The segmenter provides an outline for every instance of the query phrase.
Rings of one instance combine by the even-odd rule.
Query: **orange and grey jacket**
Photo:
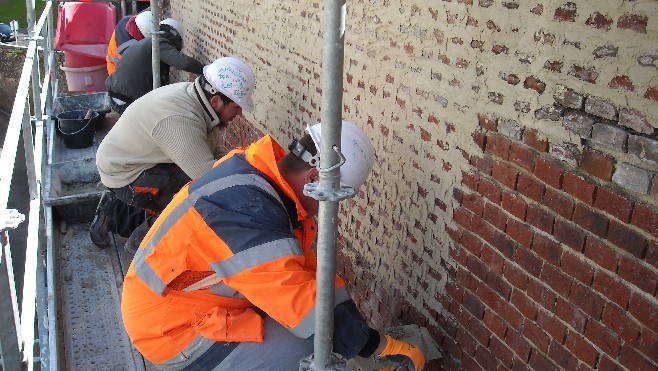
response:
[[[136,39],[127,31],[127,25],[131,18],[136,17],[133,15],[129,15],[122,18],[117,24],[109,42],[106,58],[108,75],[111,75],[116,70],[116,64],[121,57],[121,54],[129,47],[141,39],[141,38]]]
[[[166,369],[199,356],[215,342],[262,342],[264,334],[262,312],[271,317],[299,337],[306,338],[313,335],[315,326],[316,258],[311,248],[316,232],[316,224],[303,208],[291,188],[278,171],[277,162],[287,152],[268,135],[248,147],[234,150],[218,161],[212,170],[183,188],[159,217],[143,241],[125,278],[122,301],[123,321],[128,334],[137,349],[151,361]],[[359,354],[369,357],[379,340],[378,333],[368,327],[351,300],[340,277],[336,277],[336,301],[334,339],[334,350],[349,358]],[[204,278],[204,288],[189,292],[183,290]]]

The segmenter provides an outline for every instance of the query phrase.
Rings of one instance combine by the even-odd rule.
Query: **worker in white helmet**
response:
[[[102,183],[111,190],[101,198],[90,230],[92,241],[98,246],[104,248],[110,245],[108,230],[130,238],[125,247],[133,253],[149,226],[145,223],[132,233],[141,220],[136,220],[128,205],[147,211],[150,216],[159,214],[183,185],[207,172],[216,160],[228,152],[221,143],[220,130],[244,111],[252,111],[252,93],[254,89],[254,75],[250,67],[242,60],[232,57],[222,57],[205,67],[202,75],[192,82],[180,82],[156,89],[133,102],[111,129],[101,143],[96,155],[96,161]]]
[[[106,88],[111,99],[112,108],[120,114],[134,101],[153,89],[152,62],[152,37],[146,37],[132,45],[122,53],[121,57],[116,63],[114,72],[106,80]],[[169,67],[196,74],[202,74],[203,64],[194,58],[182,53],[184,32],[182,24],[170,17],[160,22],[159,28],[162,33],[159,38],[160,50],[160,87],[169,84]],[[151,21],[149,17],[137,18],[145,23],[142,27],[150,29]]]
[[[122,296],[122,317],[127,333],[137,350],[159,370],[298,370],[301,360],[313,352],[316,304],[316,258],[312,248],[317,230],[315,219],[320,202],[304,194],[304,186],[319,179],[320,135],[321,123],[307,127],[308,133],[284,150],[269,134],[245,148],[233,150],[201,177],[184,186],[158,218],[139,248],[124,280]],[[417,371],[423,369],[425,360],[422,350],[411,344],[384,335],[368,326],[351,299],[343,281],[336,275],[333,344],[333,350],[346,358],[380,356],[411,364]],[[355,124],[343,121],[340,149],[347,161],[340,167],[341,182],[356,189],[363,185],[373,166],[374,152],[370,139]]]
[[[117,63],[127,48],[148,36],[151,31],[150,27],[151,23],[150,18],[152,17],[150,9],[134,15],[127,15],[118,22],[109,41],[106,60],[108,75],[114,73]]]

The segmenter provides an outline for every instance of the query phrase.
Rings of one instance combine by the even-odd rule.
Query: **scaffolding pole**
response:
[[[350,196],[346,196],[340,185],[340,166],[334,166],[341,161],[340,152],[342,121],[342,109],[344,42],[346,4],[345,0],[335,1],[328,0],[324,4],[324,39],[322,80],[321,145],[319,186],[315,190],[311,187],[305,187],[305,194],[319,200],[318,225],[318,254],[314,349],[314,354],[300,362],[300,370],[345,370],[345,363],[342,358],[332,353],[335,297],[335,286],[337,227],[339,201]]]
[[[159,26],[159,16],[160,10],[158,0],[150,0],[150,7],[152,15],[152,26],[151,30],[152,46],[152,63],[153,85],[153,89],[159,88],[161,84],[160,77],[160,50],[159,39],[160,35]]]

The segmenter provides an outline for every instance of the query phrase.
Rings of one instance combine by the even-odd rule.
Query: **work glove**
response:
[[[421,349],[414,345],[409,343],[394,339],[388,335],[386,335],[387,345],[383,351],[378,355],[396,362],[402,362],[411,360],[416,371],[420,371],[423,369],[425,362],[425,357]]]

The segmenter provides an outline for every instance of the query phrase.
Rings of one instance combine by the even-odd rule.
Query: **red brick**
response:
[[[476,318],[472,318],[469,324],[468,330],[475,339],[481,344],[485,347],[489,345],[489,340],[491,337],[491,331],[485,326],[484,322]]]
[[[574,201],[570,198],[551,188],[547,188],[544,194],[544,204],[551,209],[556,212],[561,216],[569,220],[571,219],[574,207]]]
[[[614,220],[611,220],[607,237],[608,241],[627,252],[640,259],[644,259],[647,247],[647,242],[646,238],[637,232],[631,229],[627,226]]]
[[[643,265],[643,262],[636,259],[633,259],[622,256],[619,263],[618,273],[621,278],[629,282],[650,295],[654,295],[658,286],[658,275],[651,269]]]
[[[515,189],[517,177],[518,177],[518,171],[511,167],[506,164],[499,161],[493,161],[492,176],[499,182],[503,185],[511,189]]]
[[[658,268],[658,240],[655,240],[650,242],[647,248],[647,251],[645,261],[649,264],[657,268]]]
[[[599,187],[596,193],[596,199],[594,206],[608,213],[623,222],[628,222],[631,214],[632,202],[620,194],[614,193],[607,189]]]
[[[609,355],[614,358],[618,355],[621,343],[619,339],[598,322],[594,321],[588,321],[585,331],[586,338],[596,346]]]
[[[626,311],[619,308],[614,305],[606,305],[602,318],[601,324],[608,328],[627,344],[635,346],[637,344],[640,333],[640,328],[633,319],[628,316]],[[650,332],[649,330],[645,330],[646,332]]]
[[[527,273],[508,262],[506,262],[504,267],[503,274],[506,279],[513,285],[521,290],[525,290],[527,286],[528,282],[528,277]]]
[[[510,150],[510,161],[511,161],[520,167],[532,173],[534,169],[536,158],[536,154],[532,150],[525,146],[516,143],[512,143]]]
[[[531,347],[529,343],[516,331],[512,329],[508,329],[505,339],[505,343],[514,351],[520,359],[527,363],[529,359],[530,355]]]
[[[528,205],[527,210],[526,222],[543,231],[550,234],[552,233],[552,229],[554,222],[554,217],[547,211],[535,204],[530,204],[532,205]]]
[[[502,276],[503,268],[505,260],[502,256],[495,251],[488,245],[483,245],[480,258],[487,266],[494,273]]]
[[[508,348],[506,344],[496,337],[492,337],[491,342],[489,346],[489,350],[503,363],[504,368],[509,369],[512,365],[514,358],[512,350]]]
[[[573,221],[580,226],[598,236],[603,238],[606,234],[609,221],[607,217],[589,208],[581,203],[577,203],[573,217]]]
[[[513,239],[518,242],[522,245],[529,248],[532,246],[532,242],[533,232],[531,228],[526,224],[510,218],[507,221],[506,233]]]
[[[540,138],[539,132],[536,129],[528,128],[523,133],[523,142],[536,150],[540,152],[548,152],[548,140],[544,137]]]
[[[520,197],[515,194],[508,192],[503,192],[501,205],[503,209],[507,211],[511,214],[522,220],[526,219],[525,218],[527,205],[525,201]]]
[[[595,292],[589,287],[573,281],[568,299],[574,304],[596,320],[600,319],[605,301]]]
[[[481,179],[479,183],[478,191],[484,196],[494,203],[499,204],[501,200],[502,196],[501,190],[499,186],[490,181],[486,179]]]
[[[502,233],[495,233],[492,240],[491,244],[495,247],[495,249],[508,258],[512,259],[514,255],[517,248],[517,243],[506,235]]]
[[[487,175],[491,175],[492,168],[493,164],[493,160],[492,159],[488,157],[484,158],[474,156],[471,161],[478,171],[482,173]]]
[[[594,273],[594,268],[586,261],[579,255],[574,254],[567,251],[563,253],[561,263],[561,267],[566,274],[578,280],[584,284],[589,286],[592,282]]]
[[[577,357],[584,362],[589,366],[593,368],[595,366],[597,358],[597,350],[586,340],[579,334],[574,332],[570,332],[567,336],[567,338],[565,342],[565,346]]]
[[[541,158],[537,158],[536,165],[533,174],[545,183],[557,189],[561,188],[564,171],[556,162],[548,161]]]
[[[497,314],[491,310],[486,310],[484,315],[483,322],[490,331],[500,338],[504,338],[508,328],[504,321]]]
[[[481,365],[484,369],[494,369],[497,364],[496,360],[489,350],[481,346],[480,345],[477,349],[474,359],[479,363],[477,364]]]
[[[538,202],[542,202],[542,197],[546,186],[539,182],[534,178],[524,174],[519,174],[517,182],[517,190],[522,194]]]
[[[539,277],[543,265],[543,261],[534,255],[531,250],[520,248],[516,250],[515,261],[522,268],[531,275],[535,277]]]
[[[511,328],[520,329],[523,319],[522,315],[497,293],[484,284],[481,284],[478,289],[478,294],[481,300],[490,308],[504,319]]]
[[[655,304],[655,300],[652,302],[643,297],[637,293],[632,293],[629,306],[629,313],[638,320],[645,326],[654,332],[658,332],[658,305]]]
[[[573,279],[569,276],[567,274],[563,273],[561,269],[553,265],[548,264],[544,264],[541,275],[541,280],[551,287],[554,291],[566,298],[569,293]]]
[[[553,365],[554,364],[550,361],[542,354],[533,349],[530,358],[529,365],[532,369],[537,370],[544,370],[549,371],[553,370],[558,371],[559,369]]]
[[[608,31],[611,27],[613,20],[598,12],[593,12],[590,16],[586,22],[586,24],[594,27]]]
[[[658,333],[653,332],[647,329],[644,329],[640,337],[639,342],[637,349],[639,351],[650,359],[658,360]],[[630,343],[630,345],[634,345],[634,343]]]
[[[457,278],[456,282],[464,287],[464,288],[474,292],[476,291],[479,285],[479,281],[477,279],[472,273],[467,270],[460,267],[457,273]]]
[[[554,19],[558,21],[565,22],[575,22],[577,14],[577,7],[575,3],[571,2],[567,2],[562,6],[556,8],[554,15]]]
[[[585,246],[584,254],[588,258],[592,260],[601,267],[610,271],[616,272],[619,259],[619,255],[613,249],[603,242],[594,238],[588,237]]]
[[[464,233],[460,241],[461,245],[472,254],[479,257],[481,252],[482,247],[482,243],[479,238],[469,233]]]
[[[548,262],[555,265],[559,265],[562,253],[562,249],[558,243],[553,240],[539,234],[535,234],[533,241],[533,251],[539,256]]]
[[[497,118],[493,117],[486,116],[481,114],[478,114],[478,122],[480,127],[486,130],[491,131],[497,131]]]
[[[487,151],[503,159],[507,160],[509,156],[509,152],[511,144],[509,140],[500,135],[495,134],[491,134],[486,136],[486,151]]]
[[[625,309],[628,305],[631,293],[629,288],[625,284],[620,281],[618,276],[609,274],[604,271],[598,270],[595,274],[592,288],[603,295],[607,298],[621,307]]]
[[[497,207],[491,203],[487,203],[484,210],[483,218],[495,227],[501,231],[505,231],[505,228],[508,216]]]
[[[539,327],[531,321],[526,320],[522,331],[522,335],[535,345],[541,352],[546,353],[548,350],[549,340],[550,342],[549,336]]]
[[[510,294],[511,294],[512,286],[505,280],[500,276],[496,274],[490,272],[487,277],[485,282],[488,286],[506,300],[509,300]]]
[[[582,252],[585,240],[585,236],[583,232],[579,229],[573,226],[569,223],[561,220],[556,220],[554,226],[554,235],[557,240],[578,252]]]
[[[596,187],[592,182],[569,172],[564,173],[564,178],[562,190],[567,193],[584,202],[589,205],[592,205],[594,198],[594,194]]]
[[[536,302],[541,305],[548,310],[552,312],[554,310],[556,302],[556,297],[555,293],[541,283],[531,278],[528,283],[528,287],[526,291],[527,295],[533,299]]]
[[[484,201],[480,194],[473,193],[463,194],[463,199],[462,203],[464,207],[465,207],[471,211],[475,214],[481,216],[484,208]]]
[[[477,347],[476,341],[471,337],[469,333],[464,330],[460,328],[457,332],[456,342],[462,347],[463,351],[470,355],[474,355]]]
[[[473,214],[466,209],[464,208],[458,208],[454,211],[453,216],[453,218],[457,224],[469,230],[472,224]]]
[[[606,155],[599,151],[593,150],[589,148],[584,148],[581,159],[580,167],[587,172],[592,175],[605,181],[611,181],[614,170],[614,166],[616,162],[614,158]]]
[[[602,354],[599,361],[597,370],[602,371],[622,371],[627,370],[624,368],[615,361],[614,362],[611,358],[604,354]]]
[[[478,187],[478,181],[480,177],[477,173],[468,173],[464,171],[462,171],[462,184],[474,191],[477,191]]]
[[[639,33],[647,34],[648,16],[640,14],[627,13],[618,18],[617,23],[617,28],[622,29],[629,29]]]
[[[521,291],[515,288],[512,293],[510,302],[516,307],[525,318],[535,321],[537,313],[537,308],[528,296],[527,296]]]
[[[655,371],[658,367],[658,362],[649,360],[643,357],[637,350],[630,346],[624,345],[621,350],[619,358],[621,365],[626,367],[631,370],[636,371]]]
[[[472,255],[469,255],[467,261],[467,266],[466,264],[467,269],[482,281],[486,281],[485,280],[489,271],[481,261]]]
[[[526,363],[526,362],[520,359],[515,357],[514,360],[511,370],[512,371],[528,371],[532,369]],[[469,368],[464,368],[464,370],[469,370]]]
[[[565,370],[576,370],[578,365],[579,361],[571,352],[562,345],[558,343],[553,341],[550,345],[548,356],[560,367]]]
[[[558,297],[557,302],[555,308],[555,313],[558,318],[565,322],[569,325],[576,331],[580,333],[584,332],[586,322],[588,317],[584,312],[571,303],[562,298]]]
[[[558,343],[563,345],[567,331],[567,327],[551,313],[544,310],[539,310],[537,317],[537,324],[547,332],[553,339],[552,343],[554,344]]]
[[[636,203],[634,207],[631,221],[633,225],[635,225],[651,234],[656,238],[658,238],[658,213],[656,210],[652,209],[647,206],[642,204]]]

